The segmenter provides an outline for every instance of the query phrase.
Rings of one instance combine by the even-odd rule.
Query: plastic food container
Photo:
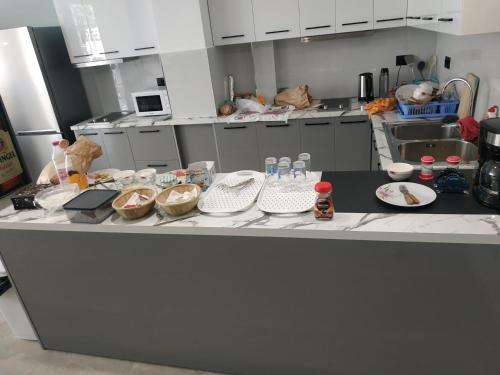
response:
[[[87,190],[63,206],[66,214],[69,220],[74,223],[94,224],[98,224],[102,222],[114,212],[112,205],[113,200],[121,193],[115,190]]]

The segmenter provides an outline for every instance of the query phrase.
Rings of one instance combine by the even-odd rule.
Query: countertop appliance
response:
[[[11,128],[10,123],[1,98],[0,96],[0,197],[1,197],[22,186],[30,182],[29,178],[27,175],[25,167]]]
[[[373,73],[364,73],[359,75],[359,85],[358,98],[360,102],[365,103],[370,102],[374,100],[374,88]]]
[[[166,87],[159,87],[148,91],[138,92],[132,94],[135,110],[137,116],[157,116],[172,115],[167,89]]]
[[[10,121],[16,141],[23,156],[30,179],[36,180],[43,167],[51,160],[52,142],[63,137],[73,142],[74,136],[69,127],[92,116],[79,71],[70,62],[63,36],[60,27],[49,27],[39,28],[24,27],[0,31],[0,94],[3,98],[5,109]]]
[[[480,156],[478,173],[475,178],[475,182],[474,193],[479,202],[486,206],[500,210],[500,118],[481,121],[481,126],[479,142],[479,150]]]

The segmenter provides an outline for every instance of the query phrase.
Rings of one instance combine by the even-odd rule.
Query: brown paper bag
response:
[[[276,94],[275,100],[275,104],[279,106],[287,105],[291,105],[295,106],[299,110],[309,107],[312,103],[312,98],[310,94],[308,85],[303,85],[285,90],[277,95]]]

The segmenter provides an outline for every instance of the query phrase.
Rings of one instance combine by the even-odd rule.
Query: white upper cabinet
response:
[[[300,37],[300,27],[299,4],[299,0],[253,0],[256,40],[261,41]]]
[[[159,43],[154,14],[153,1],[151,0],[124,0],[128,16],[128,20],[132,33],[131,32],[130,47],[131,53],[136,56],[159,53]]]
[[[93,55],[93,43],[91,39],[84,5],[82,0],[54,0],[54,4],[59,22],[61,26],[71,61],[74,63],[78,63],[90,61]]]
[[[212,29],[212,33],[215,45],[223,45],[244,43],[255,42],[255,37],[254,18],[253,13],[252,0],[208,0],[209,5],[210,17]]]
[[[128,22],[128,15],[124,0],[83,0],[87,11],[87,18],[91,32],[91,36],[96,50],[95,53],[103,59],[110,59],[131,56],[130,46],[132,31]]]
[[[348,32],[370,30],[374,29],[374,0],[336,0],[336,31],[340,33],[343,32]]]
[[[374,28],[379,29],[406,26],[406,20],[408,1],[406,0],[374,0]]]
[[[408,0],[407,22],[408,26],[424,26],[427,28],[431,28],[437,23],[437,19],[441,10],[441,0]]]
[[[311,36],[329,34],[335,33],[336,27],[336,11],[335,6],[336,0],[299,0],[301,34],[301,36]]]

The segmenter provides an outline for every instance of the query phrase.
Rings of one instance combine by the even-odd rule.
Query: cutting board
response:
[[[460,96],[460,103],[458,113],[459,120],[470,116],[475,114],[470,113],[470,108],[471,94],[467,88],[464,88]],[[468,73],[465,78],[471,86],[474,94],[474,100],[477,96],[478,90],[480,82],[480,78],[472,73]]]

